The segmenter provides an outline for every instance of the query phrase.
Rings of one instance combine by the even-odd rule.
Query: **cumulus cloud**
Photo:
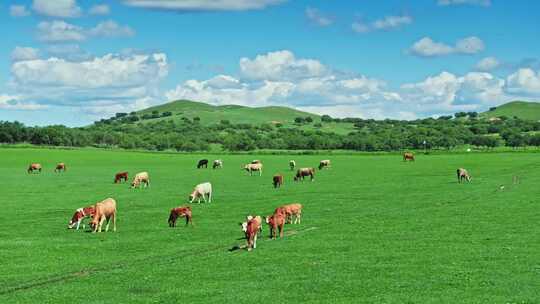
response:
[[[487,7],[491,5],[491,0],[438,0],[437,4],[441,6],[460,5],[467,5],[465,4],[472,5],[477,5]]]
[[[211,0],[124,0],[123,3],[130,6],[145,8],[166,10],[187,11],[240,11],[258,9],[262,9],[272,5],[276,5],[284,2],[287,0],[217,0],[219,1]]]
[[[39,58],[39,50],[35,48],[29,47],[21,47],[17,46],[12,52],[11,55],[11,59],[14,61],[31,60]]]
[[[29,16],[30,14],[30,13],[26,8],[24,5],[11,5],[10,8],[10,15],[13,17],[22,17]]]
[[[383,30],[393,30],[398,29],[413,22],[413,18],[407,15],[401,15],[393,16],[395,15],[390,15],[374,21],[370,23],[366,23],[359,21],[355,21],[351,26],[352,30],[358,33],[367,33],[372,31]]]
[[[494,57],[486,57],[482,59],[476,64],[475,68],[480,71],[489,71],[493,70],[497,68],[501,65],[499,61]]]
[[[122,26],[111,20],[101,22],[93,28],[88,31],[89,35],[101,37],[130,37],[135,35],[135,31],[128,26]]]
[[[305,13],[308,19],[315,24],[321,26],[328,26],[332,24],[333,24],[333,19],[330,17],[326,16],[319,10],[315,8],[308,7],[307,9],[306,7]]]
[[[47,106],[38,104],[31,102],[25,102],[21,101],[19,96],[14,96],[3,94],[4,95],[0,95],[0,109],[5,110],[39,110],[47,108]]]
[[[512,93],[516,94],[520,94],[531,95],[536,97],[540,97],[540,71],[535,71],[529,68],[522,68],[517,71],[511,74],[507,78],[507,90]]]
[[[77,4],[75,0],[33,0],[32,9],[37,13],[41,15],[52,17],[71,18],[80,16],[82,11],[80,7]]]
[[[94,113],[102,112],[110,114],[111,109],[132,109],[138,105],[146,104],[150,101],[156,101],[159,93],[157,88],[161,79],[167,76],[169,67],[166,55],[162,53],[154,53],[150,54],[137,54],[125,55],[111,54],[82,61],[72,61],[53,57],[45,59],[38,59],[14,62],[11,67],[11,73],[12,79],[10,87],[19,94],[22,101],[31,100],[38,100],[41,105],[71,106]],[[146,99],[146,103],[141,102]]]
[[[474,36],[461,39],[456,42],[455,46],[451,46],[440,42],[434,42],[430,37],[425,37],[414,43],[412,47],[408,50],[411,54],[422,57],[431,57],[442,56],[452,54],[462,54],[467,55],[479,53],[485,49],[485,46],[482,40]]]
[[[92,15],[106,15],[110,14],[110,8],[108,5],[104,4],[99,4],[101,5],[95,5],[90,8],[89,13]]]

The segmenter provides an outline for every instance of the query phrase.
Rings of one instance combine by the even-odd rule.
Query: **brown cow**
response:
[[[274,188],[277,188],[282,186],[283,184],[283,175],[281,174],[277,174],[273,176],[273,184]]]
[[[185,207],[179,207],[171,209],[169,219],[168,218],[169,227],[176,227],[176,222],[179,217],[185,217],[186,221],[186,225],[187,227],[190,222],[193,227],[192,218],[192,211],[191,207],[187,206],[183,206]]]
[[[266,223],[270,226],[270,238],[276,239],[277,230],[279,229],[279,232],[280,238],[283,238],[284,233],[283,228],[285,224],[286,215],[284,213],[278,212],[279,213],[274,213],[273,215],[266,217],[265,218]]]
[[[286,217],[287,224],[288,223],[293,223],[293,216],[294,218],[294,224],[301,223],[301,218],[303,205],[298,203],[292,203],[294,204],[289,204],[281,206],[275,209],[274,213],[283,213]]]
[[[468,181],[466,182],[470,182],[472,178],[471,177],[466,169],[462,168],[458,168],[460,169],[457,169],[457,175],[458,181],[460,184],[463,180],[464,179]]]
[[[116,174],[114,179],[114,183],[119,183],[123,181],[126,182],[128,181],[128,172],[121,172]]]
[[[300,168],[302,169],[298,169],[296,174],[294,178],[294,181],[297,181],[304,180],[306,176],[310,176],[310,181],[312,181],[314,180],[315,170],[314,168]]]
[[[35,172],[33,171],[38,171],[38,173],[41,173],[42,169],[42,168],[41,164],[37,163],[34,163],[30,164],[27,170],[27,171],[29,174]]]
[[[98,232],[102,232],[102,226],[106,219],[107,223],[105,230],[107,233],[108,229],[111,218],[113,222],[113,231],[116,231],[116,216],[117,218],[116,211],[117,213],[116,206],[116,202],[113,198],[108,198],[100,202],[95,204],[94,209],[95,207],[95,212],[92,220],[90,224],[92,229],[92,233]]]
[[[68,229],[72,229],[76,226],[76,230],[79,230],[80,225],[84,218],[92,216],[95,214],[95,210],[94,206],[88,206],[86,207],[77,209],[72,217],[72,218],[68,224]]]
[[[260,221],[255,218],[253,218],[247,222],[246,230],[245,234],[247,245],[247,250],[250,251],[256,248],[256,244],[257,240],[258,232],[260,229],[261,224]]]
[[[54,172],[65,172],[67,168],[66,167],[65,163],[58,163],[55,168]]]
[[[415,161],[415,157],[413,153],[409,152],[405,152],[403,155],[403,159],[404,163],[406,161]]]

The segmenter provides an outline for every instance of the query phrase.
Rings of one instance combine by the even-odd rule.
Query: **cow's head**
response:
[[[135,188],[137,185],[138,187],[138,183],[134,181],[134,182],[131,183],[131,188]]]
[[[242,227],[242,230],[245,234],[247,231],[247,227],[248,223],[247,222],[243,222],[238,224]]]
[[[82,208],[80,208],[76,210],[68,224],[68,229],[73,229],[77,223],[79,223],[84,217],[84,213]]]

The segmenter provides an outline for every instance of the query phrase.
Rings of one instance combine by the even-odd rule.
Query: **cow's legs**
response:
[[[116,232],[116,213],[117,212],[113,213],[112,217],[113,223],[113,231]]]
[[[102,232],[102,226],[104,222],[106,217],[104,216],[102,216],[98,224],[98,232]]]
[[[253,248],[256,248],[257,237],[257,233],[256,232],[253,238]]]
[[[208,201],[210,204],[212,196],[212,192],[209,192],[208,197]]]
[[[110,222],[110,218],[107,218],[106,221],[106,225],[105,232],[108,232]]]

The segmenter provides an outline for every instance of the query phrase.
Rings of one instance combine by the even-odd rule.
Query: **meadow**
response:
[[[1,198],[0,229],[0,303],[377,303],[540,303],[540,160],[539,153],[485,153],[418,155],[416,162],[403,162],[400,155],[212,155],[146,153],[95,150],[0,149]],[[269,240],[266,225],[254,251],[230,250],[245,243],[239,224],[247,214],[269,215],[280,204],[301,202],[304,206],[302,224],[285,226],[285,239]],[[65,229],[75,208],[92,204],[108,197],[118,201],[118,231],[96,234]],[[194,227],[184,227],[182,220],[176,228],[168,228],[167,221],[169,209],[187,203],[188,195],[197,183],[211,181],[214,188],[213,203],[193,204]],[[316,166],[324,157],[333,160],[332,169],[318,171],[314,182],[293,183],[287,161],[295,159],[299,167]],[[129,189],[129,184],[113,184],[114,173],[149,171],[152,185],[147,189]],[[249,176],[239,168],[253,159],[259,159],[265,164],[263,176]],[[199,158],[224,159],[224,168],[220,170],[194,168]],[[467,168],[473,177],[472,183],[458,184],[455,173],[457,167]],[[284,187],[273,190],[271,176],[280,172],[286,175]],[[45,168],[41,174],[26,174],[29,162],[41,162]],[[66,162],[67,173],[54,174],[56,162]]]

